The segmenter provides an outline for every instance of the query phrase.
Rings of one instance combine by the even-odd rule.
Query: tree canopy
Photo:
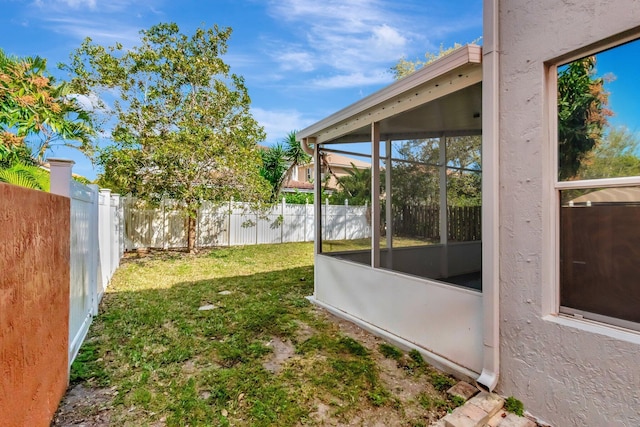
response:
[[[625,128],[618,128],[616,129],[611,129],[591,151],[585,154],[578,170],[577,175],[578,179],[590,179],[635,176],[640,176],[640,159],[637,154],[640,153],[640,138]]]
[[[391,71],[395,79],[399,79],[408,75],[429,64],[439,58],[447,55],[464,45],[455,42],[454,45],[446,48],[441,44],[437,53],[430,52],[426,52],[424,61],[417,59],[413,61],[408,60],[404,57],[399,60],[395,65],[391,67]]]
[[[575,178],[582,162],[586,155],[601,141],[607,122],[607,117],[613,114],[607,107],[608,96],[604,89],[604,79],[595,76],[596,57],[592,56],[572,62],[559,70],[558,75],[558,138],[559,150],[558,173],[561,180]]]
[[[96,45],[88,37],[72,55],[70,63],[61,67],[71,74],[73,88],[80,93],[101,100],[100,111],[108,116],[106,120],[112,124],[111,137],[114,143],[99,152],[98,163],[104,170],[99,181],[124,194],[131,194],[152,203],[166,197],[176,200],[189,218],[188,239],[190,252],[195,248],[195,219],[197,210],[203,200],[228,200],[231,196],[246,201],[259,201],[268,197],[268,184],[259,174],[261,162],[257,142],[265,138],[263,129],[250,114],[250,98],[242,77],[230,72],[230,67],[219,57],[227,52],[227,43],[231,34],[231,28],[199,28],[191,35],[183,34],[175,23],[163,23],[142,31],[139,45],[126,49],[120,44],[108,47]]]
[[[58,83],[47,71],[46,60],[37,56],[20,58],[6,55],[0,48],[0,152],[3,161],[11,160],[29,162],[32,155],[38,162],[42,161],[46,152],[56,142],[79,149],[87,154],[91,154],[93,148],[92,139],[95,133],[95,124],[90,113],[83,108],[77,97],[72,94],[71,87],[65,82]]]

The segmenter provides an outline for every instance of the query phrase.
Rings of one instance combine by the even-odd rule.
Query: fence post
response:
[[[48,161],[50,165],[50,193],[65,196],[71,198],[71,190],[72,168],[75,163],[74,161],[66,159],[49,158]]]
[[[329,239],[327,227],[327,224],[329,220],[329,198],[325,199],[325,209],[324,220],[322,224],[322,228],[324,239],[330,240]]]
[[[111,248],[110,273],[109,278],[111,279],[119,263],[119,245],[116,239],[120,232],[120,227],[118,214],[118,210],[120,203],[120,194],[111,194],[110,207],[110,218],[111,228],[110,232],[111,242]]]
[[[120,232],[118,236],[118,267],[124,254],[124,247],[125,243],[124,239],[125,233],[124,210],[124,201],[126,197],[121,196],[119,206],[117,207],[117,211],[118,219],[120,227]]]
[[[100,277],[98,277],[99,273],[99,253],[98,249],[99,241],[99,189],[98,185],[92,184],[87,185],[92,190],[91,205],[89,239],[90,250],[89,273],[89,278],[90,282],[89,287],[91,291],[92,305],[92,313],[94,316],[98,314],[98,307],[104,289],[102,286]],[[98,285],[100,282],[100,289]]]
[[[103,286],[106,290],[110,277],[111,266],[110,264],[111,244],[110,233],[110,211],[111,189],[100,189],[99,224],[100,229],[99,240],[99,244],[101,263],[101,270]]]
[[[348,236],[348,230],[347,232],[348,222],[348,208],[349,206],[348,199],[345,199],[344,203],[345,209],[344,207],[345,212],[344,217],[345,218],[344,227],[345,232],[344,233],[344,240],[347,240]]]
[[[167,211],[166,213],[167,208],[165,199],[164,198],[161,200],[162,218],[162,228],[163,232],[162,239],[162,245],[164,250],[167,250],[169,247],[169,233],[167,217]]]
[[[280,238],[281,236],[280,243],[284,243],[284,233],[285,217],[286,199],[283,195],[281,207],[281,216],[282,220],[280,223],[281,233]]]
[[[231,197],[229,202],[228,221],[227,233],[228,237],[228,245],[230,248],[231,244],[231,233],[232,221],[233,201],[233,197]]]

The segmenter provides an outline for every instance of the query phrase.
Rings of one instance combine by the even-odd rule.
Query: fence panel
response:
[[[70,249],[70,302],[69,325],[69,362],[74,359],[86,335],[98,303],[97,251],[96,251],[98,236],[97,207],[98,191],[94,188],[71,181],[71,217],[70,228],[71,232]]]
[[[254,209],[247,203],[230,201],[225,203],[204,202],[198,211],[196,233],[196,243],[198,247],[212,247],[219,246],[310,241],[314,241],[314,208],[312,204],[298,205],[279,203],[267,209]],[[139,248],[183,248],[187,246],[186,234],[187,224],[183,215],[169,202],[163,202],[159,208],[155,209],[144,208],[132,198],[124,198],[122,202],[124,217],[125,245],[126,250],[133,250]],[[370,237],[370,213],[367,206],[328,205],[327,209],[323,208],[323,226],[333,239],[356,239]]]
[[[257,235],[258,229],[257,224],[258,218],[258,214],[250,211],[243,203],[235,202],[231,202],[230,227],[230,246],[239,245],[254,244],[257,240]]]
[[[259,244],[278,243],[282,243],[283,239],[283,228],[282,226],[284,219],[282,211],[282,204],[274,205],[263,213],[258,212],[257,231],[257,240],[255,243]]]
[[[313,210],[309,211],[309,205],[300,205],[282,204],[283,213],[282,234],[282,242],[294,242],[309,241],[313,240]],[[309,223],[309,215],[311,218],[311,223]],[[307,233],[310,228],[311,234]]]
[[[197,235],[196,243],[200,247],[225,246],[229,245],[230,210],[229,204],[216,204],[212,202],[204,202],[198,212]]]
[[[369,218],[370,218],[370,210],[368,206],[360,206],[346,207],[345,205],[345,238],[350,240],[371,237],[371,226]]]
[[[8,184],[0,183],[0,277],[0,396],[0,426],[48,426],[68,385],[69,317],[70,296],[69,292],[70,276],[69,260],[70,252],[70,201],[68,197],[59,196]]]
[[[323,234],[323,240],[347,240],[347,206],[339,205],[325,205],[322,211],[323,216],[322,220]]]

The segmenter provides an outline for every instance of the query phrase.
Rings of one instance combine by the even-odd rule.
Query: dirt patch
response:
[[[60,405],[51,426],[62,427],[72,426],[93,427],[103,427],[110,426],[110,411],[113,398],[117,392],[111,389],[97,388],[88,388],[80,384],[78,384],[69,388],[63,400]]]
[[[279,372],[281,369],[283,364],[295,354],[295,348],[289,340],[283,341],[279,337],[275,337],[266,345],[272,349],[272,353],[270,358],[262,365],[266,370],[275,373]]]

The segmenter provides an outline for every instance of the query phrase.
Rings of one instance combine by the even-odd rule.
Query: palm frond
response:
[[[28,188],[45,191],[49,191],[50,183],[49,174],[45,171],[36,166],[22,164],[18,163],[7,169],[0,169],[0,182],[3,182]]]

